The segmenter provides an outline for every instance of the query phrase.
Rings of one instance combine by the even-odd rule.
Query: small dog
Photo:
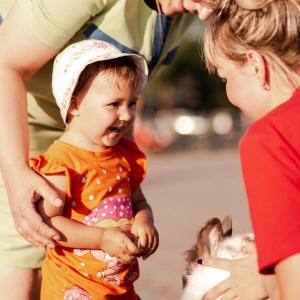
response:
[[[245,245],[249,242],[254,241],[254,236],[252,233],[246,234],[237,234],[232,237],[232,220],[231,216],[226,216],[222,222],[217,218],[213,218],[207,221],[198,234],[196,243],[190,250],[186,251],[186,259],[187,265],[182,279],[183,283],[183,291],[181,300],[201,300],[207,292],[214,286],[229,277],[229,272],[220,269],[205,267],[201,266],[202,259],[208,257],[214,257],[230,259],[237,259],[245,257],[247,255],[242,250]]]

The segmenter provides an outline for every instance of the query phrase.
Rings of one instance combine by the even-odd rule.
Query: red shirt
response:
[[[248,198],[250,212],[258,253],[259,269],[263,274],[274,273],[274,266],[283,259],[300,252],[300,89],[297,89],[289,100],[278,107],[253,124],[240,144],[240,153],[244,180]]]

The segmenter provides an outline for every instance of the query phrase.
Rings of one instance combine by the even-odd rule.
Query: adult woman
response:
[[[225,292],[223,299],[263,299],[268,296],[272,299],[298,299],[300,292],[298,281],[300,270],[300,249],[299,234],[300,230],[299,213],[299,141],[298,137],[299,127],[298,117],[300,109],[300,98],[299,94],[300,74],[299,54],[300,0],[221,0],[204,35],[204,51],[206,64],[210,72],[217,72],[225,83],[228,98],[232,104],[238,107],[254,121],[240,143],[240,157],[257,251],[258,267],[256,266],[252,255],[240,262],[225,264],[204,259],[204,266],[219,267],[234,271],[236,279],[242,286],[249,283],[242,274],[246,271],[253,274],[257,280],[257,269],[262,275],[265,291],[258,289],[262,282],[252,281],[252,290],[243,294],[231,289],[233,274],[230,279],[226,280],[207,293],[205,299],[214,299]],[[255,253],[248,244],[249,251]]]

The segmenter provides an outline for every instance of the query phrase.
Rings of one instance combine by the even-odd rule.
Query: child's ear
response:
[[[79,110],[77,102],[77,98],[74,96],[72,96],[70,104],[68,111],[69,114],[73,116],[78,116],[79,114]]]
[[[270,82],[269,69],[268,64],[264,57],[258,52],[254,50],[249,50],[247,54],[247,61],[252,70],[253,74],[257,79],[258,80],[258,84],[265,90],[270,90]]]

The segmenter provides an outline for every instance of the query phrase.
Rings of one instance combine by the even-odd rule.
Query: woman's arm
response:
[[[299,282],[300,274],[300,253],[298,253],[285,259],[278,263],[275,267],[275,272],[278,283],[278,288],[280,292],[280,300],[295,300],[299,299],[300,291],[300,286]]]
[[[27,104],[25,84],[33,75],[37,71],[57,53],[57,50],[49,48],[40,42],[30,31],[20,12],[18,1],[16,1],[0,27],[0,38],[1,42],[0,53],[0,144],[0,164],[3,178],[5,183],[12,212],[17,230],[30,242],[35,246],[43,248],[47,245],[53,245],[53,237],[59,238],[58,232],[44,224],[41,218],[34,210],[34,204],[41,194],[52,205],[60,205],[61,203],[56,192],[49,187],[40,176],[30,169],[28,160],[29,154],[29,139],[27,115]]]

